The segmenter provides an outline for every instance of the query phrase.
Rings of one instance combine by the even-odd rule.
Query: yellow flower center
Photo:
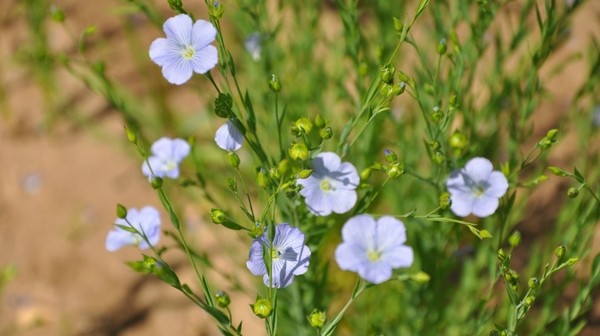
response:
[[[280,257],[280,253],[277,249],[273,248],[271,250],[271,259],[274,260],[279,258]]]
[[[320,185],[321,190],[326,191],[331,191],[333,188],[330,182],[326,180],[323,180]]]
[[[183,50],[182,55],[184,59],[189,60],[193,59],[193,58],[195,54],[195,49],[191,46],[185,46],[187,47]]]
[[[379,260],[381,256],[381,253],[377,251],[373,250],[369,250],[367,254],[367,258],[372,262],[375,262]]]

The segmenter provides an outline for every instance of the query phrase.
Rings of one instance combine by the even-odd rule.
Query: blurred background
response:
[[[212,96],[203,82],[193,80],[190,84],[199,94],[168,85],[160,75],[160,70],[146,57],[149,44],[163,33],[141,13],[137,1],[1,0],[0,8],[0,168],[0,335],[216,335],[217,331],[208,317],[173,290],[156,279],[134,273],[123,262],[139,258],[139,250],[130,247],[111,254],[104,249],[105,237],[114,220],[116,202],[136,208],[149,204],[159,207],[160,203],[140,171],[141,161],[123,135],[123,114],[116,112],[115,104],[124,104],[131,113],[139,117],[149,112],[149,138],[156,139],[162,126],[173,134],[194,132],[200,140],[210,141],[218,125],[208,116],[206,98]],[[237,235],[212,231],[207,215],[210,205],[187,202],[180,210],[196,244],[214,255],[216,267],[230,269],[232,262],[242,266],[248,252]],[[554,99],[542,105],[534,117],[534,131],[542,135],[566,113],[577,88],[587,75],[585,62],[574,61],[548,84]],[[561,52],[565,56],[584,49],[592,36],[600,37],[600,1],[588,1],[576,14],[573,28]],[[558,195],[564,195],[568,185],[554,178],[535,191],[528,213],[539,218],[521,229],[526,239],[543,232],[544,211],[552,207]],[[260,335],[263,329],[262,322],[252,316],[248,306],[255,298],[232,290],[234,315],[243,321],[247,335]],[[115,86],[128,89],[126,95],[103,83],[90,81],[87,72],[100,71],[74,63],[65,64],[60,54],[74,55],[82,48],[91,60],[108,60],[97,64]],[[571,148],[577,144],[576,134],[566,134],[551,156],[553,165],[570,166],[574,159]],[[600,322],[600,302],[596,302],[586,334],[594,336]],[[144,100],[158,92],[168,92],[156,96],[165,113],[145,109]],[[197,1],[185,6],[198,17],[207,17],[203,2]],[[193,281],[192,272],[174,259],[183,280]],[[241,267],[229,273],[247,285],[251,281]],[[163,18],[172,14],[165,0],[156,7]],[[593,249],[600,252],[600,237],[596,235]],[[222,252],[223,240],[231,241],[227,253]],[[65,17],[64,24],[51,20],[52,14],[59,22],[61,10]],[[187,122],[171,121],[173,114]],[[245,36],[232,36],[241,43]],[[563,62],[559,55],[550,62]],[[158,118],[163,126],[153,124]],[[219,284],[219,274],[212,277]],[[338,20],[333,11],[330,16]]]

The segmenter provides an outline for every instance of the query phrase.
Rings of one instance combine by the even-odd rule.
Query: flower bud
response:
[[[323,119],[320,114],[317,114],[314,121],[315,126],[321,128],[326,125],[325,121]]]
[[[279,169],[276,167],[271,167],[269,170],[269,176],[274,180],[278,180],[282,177],[281,176]]]
[[[306,118],[307,117],[303,117],[298,119],[297,119],[294,123],[292,127],[292,134],[296,135],[296,136],[309,133],[312,129],[313,125],[310,119]]]
[[[298,160],[303,161],[307,160],[309,156],[309,152],[308,149],[304,143],[297,143],[295,144],[294,144],[290,147],[289,152],[290,157],[294,160]]]
[[[372,169],[371,167],[364,169],[360,174],[360,178],[361,180],[365,180],[369,179],[370,175],[371,175]]]
[[[439,106],[434,106],[433,109],[431,116],[431,117],[434,122],[438,122],[442,120],[443,116],[443,114]]]
[[[500,248],[497,252],[497,256],[499,260],[500,261],[502,262],[506,260],[507,257],[506,254],[502,248]]]
[[[277,75],[276,74],[272,74],[269,82],[269,86],[272,91],[277,93],[280,92],[281,88],[281,84]]]
[[[549,166],[548,169],[549,170],[555,175],[561,177],[566,177],[571,175],[562,169],[555,166]]]
[[[396,163],[392,164],[391,164],[387,171],[389,177],[394,178],[399,176],[403,174],[404,173],[404,169],[403,165]]]
[[[209,16],[215,20],[217,20],[221,19],[224,13],[224,8],[220,2],[218,1],[214,1],[209,7]]]
[[[525,299],[524,301],[525,305],[529,307],[532,306],[535,300],[535,297],[531,295],[528,295]]]
[[[393,21],[394,27],[396,31],[396,32],[401,33],[403,31],[404,27],[404,25],[402,21],[395,17],[393,17]]]
[[[226,180],[226,184],[229,190],[231,190],[233,193],[237,193],[237,184],[235,180],[230,177],[227,177]]]
[[[324,325],[326,321],[326,313],[318,310],[315,308],[308,317],[308,320],[310,325],[315,328],[322,328]]]
[[[418,283],[426,283],[430,281],[430,277],[427,273],[420,271],[420,272],[413,274],[410,276],[411,280],[412,280]]]
[[[264,232],[264,227],[262,223],[258,221],[256,221],[249,234],[252,238],[256,238],[262,236]]]
[[[259,168],[257,172],[257,176],[256,180],[257,184],[260,188],[265,188],[269,185],[270,181],[270,180],[265,169],[261,167],[262,168]]]
[[[53,20],[60,23],[64,22],[65,16],[64,11],[56,6],[54,5],[53,4],[50,8],[50,12],[52,20]]]
[[[264,298],[262,298],[258,297],[255,303],[256,304],[251,305],[251,306],[253,310],[254,314],[260,318],[266,318],[271,315],[273,307],[270,301]]]
[[[397,154],[393,151],[389,149],[385,149],[384,151],[384,155],[385,159],[388,163],[393,163],[397,161],[398,159],[398,158]]]
[[[151,180],[151,185],[154,190],[160,189],[161,188],[163,183],[163,179],[161,177],[154,176]]]
[[[441,38],[436,47],[436,50],[439,55],[444,55],[447,49],[447,42],[445,38]]]
[[[128,141],[133,144],[136,144],[137,140],[137,136],[136,136],[135,132],[132,131],[129,127],[125,126],[124,127]]]
[[[436,164],[440,165],[445,161],[445,157],[443,153],[440,151],[435,151],[433,154],[433,160]]]
[[[290,162],[288,159],[284,159],[280,161],[277,167],[279,171],[282,175],[286,175],[290,169]]]
[[[535,277],[533,277],[529,279],[528,283],[528,287],[531,289],[536,289],[538,288],[540,284],[539,280]]]
[[[393,65],[387,65],[383,67],[382,67],[380,71],[381,78],[384,83],[390,84],[392,83],[394,78],[395,68]]]
[[[299,171],[297,175],[298,175],[298,178],[306,179],[307,178],[312,174],[312,170],[310,169],[306,169]]]
[[[121,204],[117,204],[116,209],[117,218],[124,219],[127,217],[127,209],[122,205]]]
[[[225,222],[226,218],[225,214],[221,209],[213,208],[210,212],[210,216],[213,223],[217,224],[221,224]]]
[[[327,140],[331,138],[333,135],[333,131],[331,127],[328,126],[323,128],[320,131],[320,136],[323,140]]]
[[[468,141],[465,135],[465,134],[462,133],[458,131],[455,131],[452,135],[449,140],[449,144],[451,148],[456,150],[461,151],[467,147],[468,145]]]
[[[516,231],[512,233],[508,240],[510,246],[515,247],[519,245],[521,241],[521,235],[519,231]]]
[[[579,194],[579,192],[578,188],[572,187],[570,187],[567,192],[568,197],[572,199],[576,198]]]
[[[568,265],[566,266],[571,266],[578,262],[579,258],[577,257],[572,258],[568,259],[566,263]]]
[[[479,238],[482,239],[488,239],[492,238],[492,237],[491,233],[487,230],[484,229],[479,231]]]
[[[229,151],[228,154],[228,158],[230,166],[234,168],[238,168],[240,164],[240,159],[238,155],[234,152],[233,151]]]
[[[555,249],[554,253],[556,257],[561,258],[565,255],[566,251],[566,250],[565,246],[561,246],[563,245],[559,246]]]
[[[443,192],[439,197],[439,205],[441,209],[446,209],[450,207],[452,203],[450,195],[448,192]]]
[[[229,296],[226,292],[222,291],[218,291],[215,295],[216,300],[219,307],[223,308],[227,308],[231,302],[231,300]]]

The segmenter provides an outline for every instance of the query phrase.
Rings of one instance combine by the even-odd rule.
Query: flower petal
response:
[[[336,189],[338,190],[327,192],[324,196],[329,198],[331,206],[333,212],[340,214],[346,213],[353,208],[357,201],[357,192],[354,190],[340,189]]]
[[[182,45],[191,45],[192,41],[192,19],[188,15],[184,14],[180,14],[166,20],[163,26],[163,29],[166,35],[167,39],[173,40]]]
[[[132,233],[117,228],[113,230],[109,231],[105,242],[105,246],[108,251],[113,252],[125,246],[135,244],[135,239]]]
[[[358,272],[361,277],[366,280],[374,284],[379,284],[384,282],[390,279],[392,275],[392,268],[387,263],[383,262],[379,262],[375,263],[370,263],[366,264],[366,267],[362,267]]]
[[[489,186],[486,190],[485,195],[498,198],[503,197],[506,192],[509,186],[506,177],[502,173],[498,171],[493,171],[490,175],[488,179]]]
[[[193,71],[192,62],[181,58],[174,62],[166,63],[162,68],[162,73],[166,80],[171,84],[180,85],[188,81],[193,75]]]
[[[344,242],[359,246],[365,251],[367,251],[373,248],[376,228],[376,222],[372,216],[365,214],[357,215],[347,220],[342,229],[342,237]]]
[[[231,151],[235,151],[241,148],[243,141],[243,137],[242,135],[231,121],[229,121],[220,127],[215,134],[215,141],[219,147],[225,150]]]
[[[451,194],[451,199],[452,203],[450,208],[454,214],[461,217],[465,217],[469,215],[473,210],[474,203],[474,199],[472,195],[468,193],[460,192],[455,192]]]
[[[474,215],[483,218],[491,215],[495,212],[499,205],[499,201],[498,198],[490,197],[484,195],[475,199],[473,202],[473,207],[472,211]]]
[[[338,171],[341,163],[341,159],[336,153],[330,152],[322,152],[316,156],[313,160],[313,169],[318,173],[322,174],[326,172],[333,172]]]
[[[178,62],[181,58],[181,48],[177,46],[175,41],[162,38],[158,38],[152,42],[149,51],[149,56],[153,62],[160,66],[167,64]]]
[[[376,248],[381,251],[384,251],[395,246],[398,246],[402,244],[406,241],[406,230],[404,224],[399,220],[393,217],[389,216],[383,216],[377,220],[376,230],[375,234]]]
[[[405,267],[409,267],[413,264],[414,256],[413,251],[411,247],[402,245],[397,245],[383,252],[381,256],[381,262],[384,262],[388,264],[393,268]]]
[[[176,138],[178,139],[173,139],[171,143],[171,159],[177,162],[178,163],[182,161],[183,159],[189,155],[191,148],[188,142],[182,139]]]
[[[469,160],[465,166],[464,170],[467,175],[476,182],[487,181],[488,177],[489,177],[493,170],[493,166],[491,162],[487,159],[482,157],[476,157]]]
[[[365,267],[369,262],[367,257],[367,253],[365,249],[358,245],[353,243],[344,242],[337,247],[335,253],[335,258],[338,265],[340,269],[348,271],[358,272],[358,270]]]
[[[192,31],[191,43],[194,47],[199,49],[203,48],[208,45],[214,41],[217,33],[217,31],[210,21],[203,20],[199,19],[193,24]]]
[[[335,179],[342,182],[343,187],[351,189],[356,189],[360,182],[360,178],[358,173],[355,167],[351,163],[347,162],[343,162],[340,166],[339,169],[340,176]]]
[[[257,275],[262,275],[268,273],[263,259],[263,246],[259,240],[254,240],[251,246],[249,253],[249,258],[246,263],[247,268],[249,269],[252,274]]]
[[[209,45],[200,49],[196,49],[192,63],[193,71],[200,74],[204,74],[213,68],[218,62],[218,55],[217,48],[211,45]]]

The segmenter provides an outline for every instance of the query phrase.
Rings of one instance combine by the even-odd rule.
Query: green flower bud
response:
[[[398,77],[400,82],[409,83],[410,83],[410,77],[403,72],[401,71],[398,72]]]
[[[536,277],[533,277],[529,279],[528,283],[528,287],[531,289],[536,289],[540,286],[540,282],[539,281]]]
[[[234,152],[233,151],[229,151],[228,154],[228,158],[230,166],[234,168],[238,168],[240,164],[240,159],[238,155]]]
[[[318,310],[315,308],[308,317],[308,320],[310,325],[315,328],[322,328],[324,325],[326,321],[326,313]]]
[[[438,122],[442,120],[443,116],[443,114],[439,106],[434,106],[433,109],[431,116],[431,117],[434,122]]]
[[[168,0],[168,3],[171,9],[176,10],[181,9],[182,7],[182,0]]]
[[[388,176],[389,176],[392,178],[398,177],[404,173],[404,168],[402,164],[395,163],[390,165],[387,171]]]
[[[556,137],[558,133],[558,129],[551,129],[551,130],[547,132],[546,136],[539,141],[537,145],[540,149],[545,150],[549,149],[553,144],[557,142],[557,141]]]
[[[579,189],[574,187],[570,187],[567,192],[568,197],[572,199],[576,198],[579,194]]]
[[[312,130],[313,125],[309,118],[305,118],[307,117],[302,117],[295,121],[292,127],[292,133],[295,135],[307,134],[308,133]]]
[[[153,176],[151,180],[151,184],[152,188],[156,190],[161,188],[163,183],[163,179],[160,177]]]
[[[405,82],[401,82],[396,85],[394,85],[394,93],[396,96],[400,95],[404,92],[406,87],[406,83]]]
[[[276,74],[272,74],[269,83],[269,88],[274,92],[280,92],[281,88],[281,84],[277,75]]]
[[[320,131],[320,137],[325,140],[326,140],[330,139],[333,135],[333,131],[331,127],[328,126],[323,128]]]
[[[210,216],[213,223],[217,224],[221,224],[225,222],[226,218],[225,214],[222,210],[217,208],[213,208],[210,212]]]
[[[215,1],[210,5],[209,10],[209,14],[212,19],[217,20],[221,19],[224,13],[224,8],[220,2],[219,1]]]
[[[439,142],[434,140],[434,141],[429,142],[429,146],[430,146],[432,150],[437,150],[442,147],[441,146]]]
[[[430,277],[427,273],[420,271],[410,276],[411,280],[412,280],[418,283],[426,283],[430,281]]]
[[[281,176],[279,169],[276,167],[271,167],[269,170],[269,176],[274,180],[278,180],[282,177]]]
[[[282,175],[286,175],[289,172],[290,168],[290,162],[288,159],[284,159],[280,161],[278,165],[278,169]]]
[[[270,184],[270,180],[265,169],[261,167],[262,168],[259,168],[257,172],[257,176],[256,180],[257,184],[260,188],[265,188]]]
[[[465,149],[468,145],[468,141],[466,135],[458,131],[455,131],[452,135],[449,140],[449,144],[451,148],[461,151]]]
[[[369,69],[368,64],[364,62],[361,62],[358,67],[358,68],[357,72],[360,77],[364,77],[368,73]]]
[[[436,50],[439,55],[444,55],[447,49],[447,42],[445,38],[441,38],[436,47]]]
[[[487,239],[492,238],[492,237],[491,233],[487,230],[484,229],[479,231],[479,235],[480,239]]]
[[[568,259],[566,263],[568,265],[566,266],[571,266],[578,262],[579,258],[577,257],[572,258]]]
[[[65,16],[64,11],[56,6],[54,5],[53,4],[50,8],[50,12],[52,20],[53,20],[60,23],[64,22]]]
[[[384,156],[385,160],[389,163],[392,163],[397,162],[398,158],[397,154],[393,151],[389,149],[385,149],[384,152]]]
[[[254,314],[260,318],[266,318],[271,315],[273,307],[272,306],[271,302],[265,298],[257,297],[255,304],[251,305],[251,306],[253,310]]]
[[[554,253],[556,257],[561,258],[565,255],[566,251],[566,250],[565,246],[561,246],[563,245],[559,246],[555,249]]]
[[[530,295],[526,297],[524,301],[525,305],[529,307],[532,306],[535,300],[535,297],[531,295]]]
[[[457,98],[456,94],[452,94],[449,99],[449,105],[452,107],[456,107],[457,105]]]
[[[321,128],[327,124],[325,122],[319,113],[315,118],[314,123],[316,127]]]
[[[433,160],[436,164],[441,165],[445,160],[446,159],[444,155],[441,151],[435,151],[433,154]]]
[[[297,143],[295,144],[294,144],[290,147],[289,152],[290,157],[294,160],[298,160],[303,161],[307,160],[309,156],[309,152],[308,149],[304,143]]]
[[[395,68],[393,65],[387,65],[383,67],[382,67],[380,71],[380,75],[383,82],[389,84],[393,83]]]
[[[439,205],[441,209],[446,209],[450,207],[452,203],[450,195],[448,192],[444,192],[440,195],[439,200]]]
[[[124,127],[128,141],[133,144],[136,144],[137,140],[137,137],[134,131],[132,131],[129,127],[125,126]]]
[[[369,168],[367,168],[362,171],[361,170],[360,176],[361,180],[365,180],[369,179],[370,175],[371,175],[372,169],[370,166]]]
[[[256,221],[249,234],[252,238],[256,238],[262,236],[264,232],[264,225],[260,222]]]
[[[307,178],[312,174],[312,170],[310,169],[306,169],[299,171],[297,175],[298,175],[298,178],[306,179]]]
[[[510,245],[513,247],[515,247],[519,245],[521,241],[521,236],[520,232],[516,231],[512,233],[508,240]]]
[[[222,291],[217,291],[219,292],[216,292],[215,296],[218,306],[222,308],[227,308],[231,302],[231,300],[229,296],[226,292]]]
[[[506,254],[502,248],[500,248],[497,252],[497,256],[499,260],[500,261],[502,262],[506,260],[507,257]]]
[[[491,332],[490,330],[489,336],[499,336],[501,335],[500,331],[496,330],[492,330]]]
[[[122,205],[121,204],[117,204],[116,209],[117,218],[124,219],[127,217],[127,209]]]

